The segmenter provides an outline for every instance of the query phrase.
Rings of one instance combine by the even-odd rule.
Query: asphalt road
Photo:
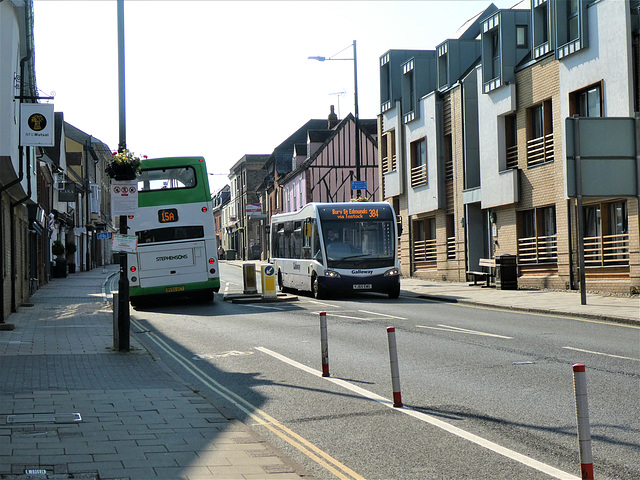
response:
[[[467,307],[405,297],[393,301],[382,295],[364,294],[354,298],[337,298],[319,301],[301,294],[295,303],[237,305],[222,301],[222,295],[216,295],[216,303],[167,302],[132,311],[135,335],[139,326],[166,342],[168,349],[158,351],[182,378],[192,379],[194,387],[218,393],[237,416],[319,478],[416,479],[517,479],[580,478],[572,365],[579,362],[586,364],[595,476],[599,479],[639,479],[640,469],[636,464],[640,453],[640,354],[636,330],[624,325]],[[393,409],[387,329],[395,326],[403,409]],[[321,378],[319,311],[327,312],[330,378]],[[242,292],[240,268],[222,265],[223,290]]]

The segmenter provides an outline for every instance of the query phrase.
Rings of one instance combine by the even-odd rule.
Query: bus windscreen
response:
[[[185,167],[173,167],[158,169],[143,170],[138,177],[138,188],[139,192],[163,190],[171,190],[189,188],[195,187],[197,183],[196,178],[196,173],[193,167],[187,166]]]

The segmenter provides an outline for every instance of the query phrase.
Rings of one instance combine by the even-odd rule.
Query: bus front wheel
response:
[[[312,288],[313,296],[317,299],[322,299],[326,297],[325,292],[323,288],[319,284],[317,276],[314,274],[312,278]]]

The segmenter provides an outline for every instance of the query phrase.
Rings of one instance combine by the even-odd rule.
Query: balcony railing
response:
[[[518,164],[518,145],[507,147],[506,152],[506,170],[517,168]]]
[[[421,165],[411,168],[411,186],[414,187],[428,184],[427,183],[427,170],[426,165]]]
[[[553,132],[547,135],[527,141],[527,163],[530,167],[553,161],[554,159],[554,145]]]
[[[393,155],[389,157],[383,157],[382,160],[382,170],[383,174],[385,174],[396,170],[396,155]]]
[[[437,262],[437,247],[435,238],[428,240],[418,240],[413,242],[414,256],[414,260],[416,264],[433,263]]]
[[[448,260],[455,259],[456,257],[456,247],[455,236],[453,236],[447,238],[447,258]]]
[[[523,264],[552,263],[557,263],[558,256],[557,253],[557,234],[549,236],[529,237],[518,239],[518,263]]]
[[[612,266],[629,265],[629,234],[619,234],[615,235],[607,235],[584,238],[584,254],[586,266]]]

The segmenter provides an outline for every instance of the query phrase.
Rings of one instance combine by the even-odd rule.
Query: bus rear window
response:
[[[204,226],[178,226],[180,227],[159,228],[140,231],[136,232],[136,236],[138,237],[138,243],[153,243],[204,238]]]
[[[165,190],[174,190],[179,189],[192,188],[196,186],[196,173],[193,167],[188,166],[186,167],[172,167],[160,169],[155,169],[143,170],[138,177],[138,192]]]

